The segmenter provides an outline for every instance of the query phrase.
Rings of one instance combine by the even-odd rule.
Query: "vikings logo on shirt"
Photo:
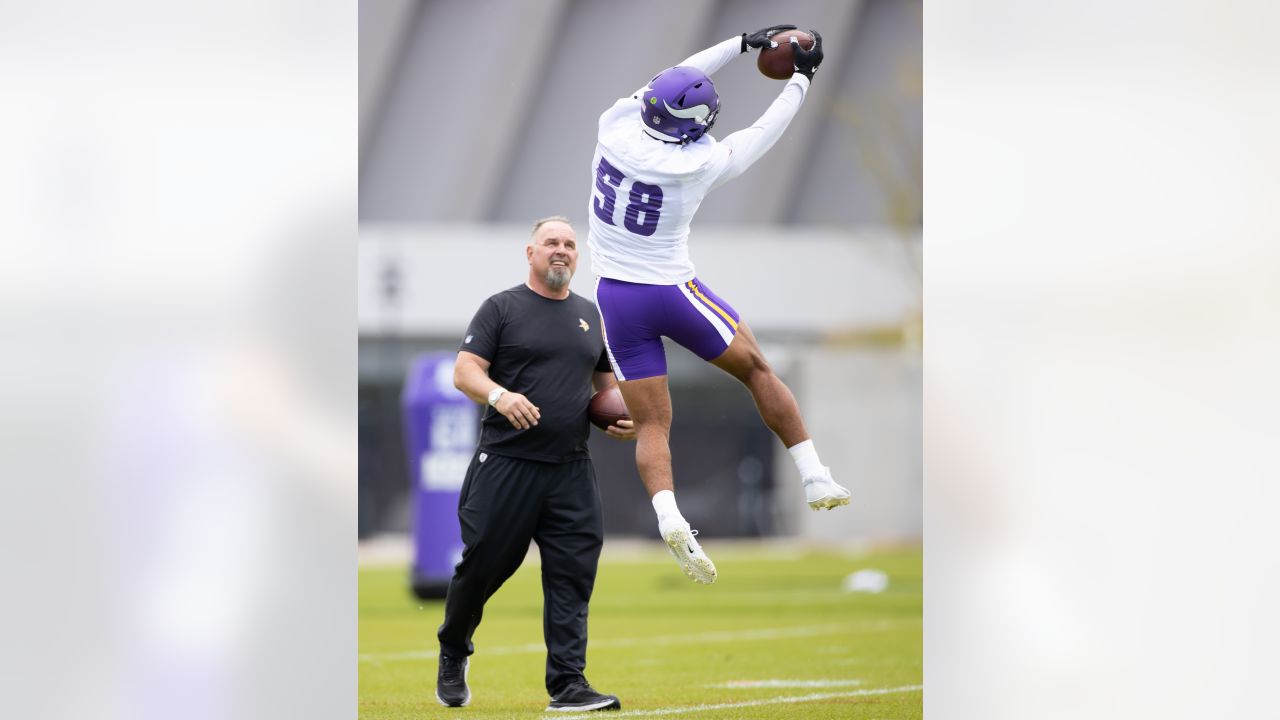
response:
[[[579,321],[579,327],[585,332],[589,331],[590,327],[585,320],[580,318]]]

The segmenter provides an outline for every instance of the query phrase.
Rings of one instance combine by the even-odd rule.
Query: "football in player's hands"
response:
[[[589,404],[589,418],[592,424],[603,430],[614,424],[621,419],[631,419],[618,386],[614,385],[593,395]]]
[[[806,49],[799,45],[796,38],[791,38],[792,55],[796,73],[806,76],[811,82],[814,78],[815,74],[823,59],[823,38],[815,29],[809,32],[815,38],[812,48]]]
[[[802,30],[787,30],[772,36],[771,40],[777,43],[777,47],[765,47],[760,50],[757,59],[757,67],[762,74],[772,79],[781,80],[789,79],[795,72],[793,53],[790,38],[794,35],[802,48],[807,50],[812,48],[814,44],[814,38],[809,33]]]
[[[751,48],[758,49],[769,46],[776,46],[772,39],[776,35],[781,31],[790,30],[794,30],[797,26],[789,24],[771,26],[751,33],[743,33],[741,37],[741,52],[745,53]]]

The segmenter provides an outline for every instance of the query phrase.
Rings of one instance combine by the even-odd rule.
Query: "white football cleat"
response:
[[[836,507],[850,504],[851,494],[849,490],[838,484],[831,478],[829,469],[826,470],[823,475],[805,479],[803,481],[807,501],[812,510],[825,509],[829,510]]]
[[[659,524],[660,533],[685,575],[696,582],[709,585],[715,581],[717,574],[715,566],[694,538],[696,533],[683,518],[678,517]]]

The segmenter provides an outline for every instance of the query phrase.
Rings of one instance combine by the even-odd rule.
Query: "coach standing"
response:
[[[526,249],[529,271],[527,282],[487,298],[472,320],[457,355],[454,385],[477,402],[487,403],[478,446],[460,491],[459,514],[465,549],[449,586],[443,623],[438,630],[440,649],[437,700],[449,707],[465,706],[471,698],[466,679],[473,634],[480,623],[485,602],[521,565],[532,539],[540,548],[544,602],[544,636],[547,649],[546,686],[552,700],[547,710],[577,711],[619,709],[619,698],[594,691],[585,679],[588,607],[603,541],[601,501],[586,442],[590,429],[587,410],[593,386],[599,390],[616,383],[604,347],[597,306],[568,289],[578,258],[576,235],[565,217],[539,219]],[[623,419],[606,432],[613,438],[634,440],[632,422]]]

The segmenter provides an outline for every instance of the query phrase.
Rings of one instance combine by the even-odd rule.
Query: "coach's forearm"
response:
[[[617,384],[616,377],[612,371],[606,372],[593,372],[593,380],[592,378],[593,389],[597,392],[604,390]]]
[[[489,391],[501,386],[489,377],[486,369],[479,366],[474,361],[459,359],[455,365],[454,380],[454,386],[474,401],[481,404],[487,404]]]

